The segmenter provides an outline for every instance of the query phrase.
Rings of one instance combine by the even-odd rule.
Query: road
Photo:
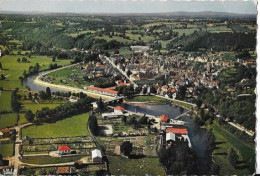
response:
[[[255,133],[251,132],[242,126],[238,124],[232,122],[228,122],[229,124],[238,129],[245,132],[246,133],[251,136],[255,135],[253,134]]]
[[[33,125],[33,123],[26,123],[21,125],[15,126],[9,129],[14,129],[16,130],[16,134],[15,149],[14,162],[13,160],[14,165],[15,175],[18,175],[19,167],[20,163],[19,159],[20,153],[20,146],[22,141],[21,138],[21,132],[20,134],[21,129],[27,126]]]
[[[232,122],[227,122],[227,123],[240,130],[241,131],[243,131],[247,134],[251,136],[255,135],[254,134],[254,132],[249,131],[249,130],[242,126],[236,123]],[[218,118],[220,118],[220,115],[217,115]]]

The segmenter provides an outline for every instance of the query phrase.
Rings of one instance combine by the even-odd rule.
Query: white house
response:
[[[166,142],[171,141],[169,140],[175,141],[176,139],[176,135],[173,133],[166,133]]]
[[[70,146],[69,148],[67,145],[63,145],[59,147],[57,151],[57,154],[70,154],[71,152]]]
[[[98,163],[102,162],[102,155],[100,150],[96,149],[92,151],[92,162],[94,163]]]

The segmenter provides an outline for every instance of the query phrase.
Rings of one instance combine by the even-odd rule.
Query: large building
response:
[[[118,95],[118,91],[110,90],[112,89],[102,88],[90,86],[88,86],[83,89],[99,94],[103,94],[111,96],[116,96]]]

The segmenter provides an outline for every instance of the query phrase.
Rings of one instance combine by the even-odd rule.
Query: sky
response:
[[[220,12],[240,13],[245,14],[257,14],[256,4],[256,0],[0,0],[0,11],[22,11],[26,12],[30,11],[45,12],[60,12],[83,13],[145,13],[168,12],[184,11],[191,12],[209,11]]]

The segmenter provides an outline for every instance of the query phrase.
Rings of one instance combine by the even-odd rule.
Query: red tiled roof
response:
[[[166,131],[166,133],[173,132],[171,133],[180,134],[186,134],[187,136],[188,132],[186,128],[167,128]]]
[[[163,115],[161,117],[161,121],[163,122],[167,122],[169,118],[167,117],[169,116]]]
[[[62,145],[64,146],[60,146],[58,149],[58,151],[67,151],[71,150],[70,147],[66,146],[68,145]]]
[[[93,90],[105,92],[113,94],[117,94],[119,92],[117,91],[116,91],[108,89],[101,88],[97,87],[90,86],[86,87],[91,90]]]
[[[68,174],[69,172],[69,167],[58,167],[57,171],[55,172],[58,174]]]
[[[2,133],[7,133],[11,131],[7,128],[3,128],[5,129],[0,130]]]
[[[117,110],[123,111],[125,109],[123,107],[119,106],[115,107],[116,111]]]

